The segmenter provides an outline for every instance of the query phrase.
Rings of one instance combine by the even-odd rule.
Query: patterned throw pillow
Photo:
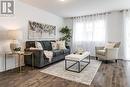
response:
[[[43,50],[43,48],[40,42],[35,42],[35,45],[37,49],[42,50]]]
[[[51,42],[52,48],[54,50],[58,49],[58,43],[56,42]]]
[[[59,41],[57,42],[58,44],[58,48],[61,49],[66,49],[65,42],[66,41]]]

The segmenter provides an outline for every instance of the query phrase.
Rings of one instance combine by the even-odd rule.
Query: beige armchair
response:
[[[109,46],[107,47],[108,46],[102,47],[95,47],[96,57],[97,59],[102,60],[115,60],[117,63],[119,49],[120,45],[120,42],[108,42]],[[110,44],[114,44],[112,45],[110,47]]]

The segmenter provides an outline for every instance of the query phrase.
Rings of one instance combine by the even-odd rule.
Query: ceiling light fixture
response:
[[[61,0],[59,1],[63,1],[65,0]]]

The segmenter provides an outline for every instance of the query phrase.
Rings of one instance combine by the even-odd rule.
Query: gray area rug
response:
[[[65,70],[64,63],[64,61],[62,61],[45,69],[43,70],[41,70],[41,72],[52,75],[65,79],[77,82],[88,85],[91,85],[91,83],[93,80],[96,74],[96,73],[98,70],[101,64],[101,62],[96,60],[91,60],[91,62],[82,72],[78,73]],[[75,65],[75,66],[70,69],[72,69],[76,70],[77,69],[77,65]],[[80,63],[82,64],[81,67],[85,65],[85,63]],[[69,65],[73,63],[71,62],[69,63],[67,64]]]

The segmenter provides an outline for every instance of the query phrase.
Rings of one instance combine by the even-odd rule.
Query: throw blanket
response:
[[[49,58],[49,62],[51,62],[53,57],[53,52],[51,51],[44,50],[44,53],[47,58]]]

